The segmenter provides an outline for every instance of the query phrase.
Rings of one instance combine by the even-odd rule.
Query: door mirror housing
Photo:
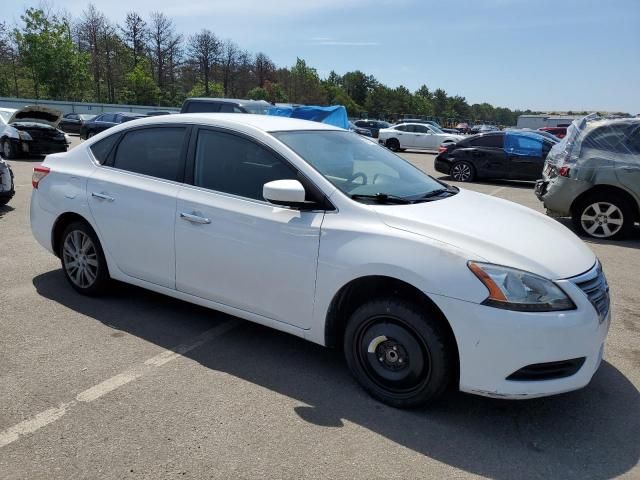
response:
[[[274,180],[263,185],[263,196],[267,201],[276,205],[294,207],[300,207],[306,205],[305,199],[306,193],[302,184],[297,180]]]

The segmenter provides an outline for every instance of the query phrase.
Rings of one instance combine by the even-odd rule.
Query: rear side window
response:
[[[120,134],[115,134],[97,142],[90,146],[91,151],[93,155],[100,164],[104,164],[107,160],[111,152],[121,136]]]
[[[114,114],[103,114],[99,119],[100,121],[107,122],[114,122],[115,116]]]
[[[487,135],[470,140],[469,143],[471,146],[478,147],[503,148],[504,142],[504,137],[501,135]]]
[[[267,149],[245,138],[221,132],[204,130],[199,132],[196,149],[194,185],[213,190],[258,200],[264,200],[262,193],[264,184],[271,181],[287,179],[298,179],[296,170],[282,159]]]
[[[181,180],[183,169],[183,158],[182,154],[187,127],[167,127],[165,128],[148,128],[131,131],[125,134],[116,151],[113,166],[119,169],[151,176],[163,179],[175,181]]]
[[[219,112],[221,105],[216,102],[189,102],[186,107],[185,113],[212,113]]]
[[[628,125],[623,124],[621,125],[606,125],[598,128],[588,135],[584,142],[584,147],[607,151],[610,151],[624,153],[625,151],[624,142]]]

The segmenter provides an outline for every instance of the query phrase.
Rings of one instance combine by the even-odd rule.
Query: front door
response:
[[[89,179],[87,185],[88,202],[103,246],[120,271],[129,276],[169,288],[175,288],[174,228],[175,223],[176,199],[184,169],[185,143],[187,127],[165,127],[141,128],[127,132],[117,146],[115,153],[108,161],[109,165],[99,167]],[[95,145],[111,139],[108,137]]]
[[[320,233],[324,212],[301,211],[274,206],[266,202],[262,196],[262,186],[269,181],[299,178],[296,170],[284,159],[269,149],[256,143],[250,138],[216,130],[200,129],[193,150],[193,186],[184,186],[179,192],[175,220],[176,258],[176,288],[180,291],[302,328],[309,328],[312,314]]]

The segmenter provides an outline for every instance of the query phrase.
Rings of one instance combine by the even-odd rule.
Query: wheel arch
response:
[[[635,219],[636,221],[640,220],[640,206],[638,200],[630,193],[627,190],[620,187],[608,184],[599,184],[583,192],[574,199],[571,205],[570,209],[572,216],[578,214],[577,209],[585,199],[593,195],[601,194],[604,195],[618,195],[626,199],[632,207],[635,214]]]
[[[53,225],[51,236],[51,243],[52,249],[56,256],[60,257],[60,243],[62,234],[67,226],[74,221],[79,221],[88,225],[93,231],[95,235],[99,238],[97,233],[91,222],[81,215],[75,212],[65,212],[57,217]]]
[[[456,375],[459,371],[459,356],[458,345],[452,327],[442,311],[424,292],[407,282],[393,277],[378,275],[367,275],[352,280],[340,288],[334,296],[327,312],[325,322],[325,345],[333,348],[341,346],[345,329],[349,318],[354,311],[368,299],[383,296],[393,296],[413,303],[427,310],[441,325],[446,333],[451,346],[454,350],[454,354],[456,361]]]

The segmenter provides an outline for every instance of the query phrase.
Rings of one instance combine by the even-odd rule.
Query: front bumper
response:
[[[449,320],[458,344],[460,360],[460,390],[489,397],[524,399],[552,395],[579,389],[587,385],[600,365],[611,317],[610,310],[602,319],[583,291],[570,280],[557,281],[578,307],[574,310],[561,312],[533,313],[508,311],[441,296],[430,296]],[[569,360],[584,357],[584,362],[574,375],[546,380],[506,380],[509,376],[527,366]]]

